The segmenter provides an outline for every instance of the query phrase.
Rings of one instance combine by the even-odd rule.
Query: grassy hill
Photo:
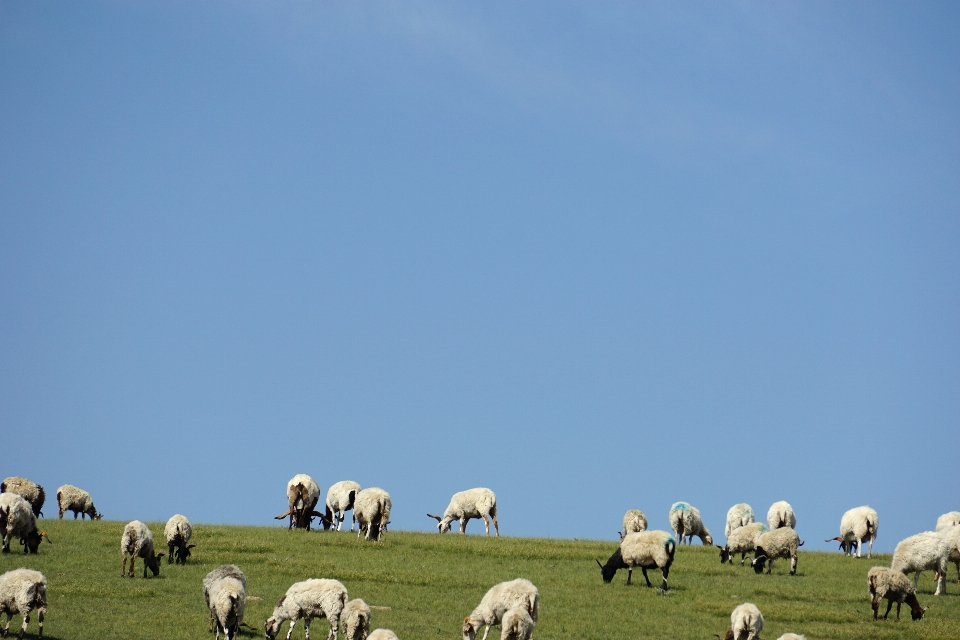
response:
[[[336,578],[346,586],[351,598],[360,597],[375,607],[372,626],[392,628],[402,640],[459,639],[461,623],[493,583],[524,576],[537,584],[541,594],[541,615],[535,636],[540,640],[611,638],[711,638],[728,627],[730,611],[743,600],[757,603],[767,622],[762,636],[771,640],[788,631],[806,634],[810,640],[836,638],[957,638],[960,633],[960,586],[948,582],[948,596],[934,598],[931,573],[921,577],[919,602],[932,607],[923,621],[912,623],[906,605],[899,624],[892,620],[872,622],[865,577],[870,565],[890,563],[889,555],[857,560],[834,554],[801,551],[797,576],[788,576],[789,562],[777,560],[773,575],[756,575],[747,567],[720,565],[715,548],[680,547],[670,575],[670,591],[664,594],[646,586],[638,570],[630,587],[625,586],[626,573],[622,570],[610,585],[602,583],[595,559],[603,561],[617,548],[614,542],[509,538],[389,532],[382,544],[359,542],[351,533],[289,531],[278,528],[195,525],[193,542],[198,544],[188,566],[162,565],[160,578],[143,579],[139,559],[134,579],[120,578],[119,543],[124,523],[40,520],[54,544],[44,543],[38,556],[23,557],[15,540],[0,562],[0,572],[24,566],[42,571],[49,580],[49,608],[44,635],[51,639],[96,638],[207,638],[206,611],[201,593],[201,578],[220,563],[237,563],[248,577],[246,621],[258,631],[245,631],[244,638],[263,637],[262,624],[291,583],[311,577]],[[324,638],[329,625],[322,619],[312,626],[313,638]],[[162,523],[150,523],[155,537],[163,547]],[[303,638],[302,622],[292,637]],[[33,616],[29,638],[37,632]],[[498,626],[489,637],[499,639]],[[19,616],[10,627],[18,630]]]

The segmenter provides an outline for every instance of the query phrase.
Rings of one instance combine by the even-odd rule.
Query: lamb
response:
[[[791,562],[790,575],[795,575],[798,558],[798,548],[804,544],[800,539],[798,534],[791,528],[784,527],[761,534],[757,539],[754,559],[751,563],[756,573],[760,574],[763,570],[765,562],[769,562],[767,574],[771,573],[774,560],[778,558],[789,558]]]
[[[771,530],[777,529],[783,527],[796,528],[796,517],[791,505],[785,501],[778,501],[773,504],[768,511],[767,520],[769,526]]]
[[[313,517],[325,517],[315,510],[320,494],[320,488],[310,476],[305,474],[297,474],[287,483],[288,511],[274,518],[280,521],[288,515],[290,519],[288,530],[294,528],[310,530]]]
[[[20,568],[0,575],[0,613],[6,613],[7,621],[2,633],[4,637],[8,635],[12,616],[16,613],[23,617],[22,626],[17,640],[22,640],[27,630],[31,611],[36,608],[38,615],[38,638],[43,638],[43,624],[47,606],[47,580],[43,574],[35,570]]]
[[[371,611],[369,606],[361,599],[354,599],[346,603],[341,613],[340,619],[340,623],[343,627],[346,640],[367,640],[370,631]]]
[[[36,519],[30,503],[18,494],[9,492],[0,494],[0,529],[3,533],[2,553],[9,553],[10,540],[15,536],[19,537],[20,543],[24,548],[24,553],[37,554],[40,544],[44,538],[51,542],[46,532],[37,532]]]
[[[856,557],[861,558],[862,541],[868,541],[868,559],[872,555],[872,544],[876,537],[878,526],[878,518],[875,510],[867,506],[862,506],[846,511],[842,517],[840,525],[840,536],[824,541],[840,541],[840,548],[844,551],[844,555],[848,556],[852,554],[853,546],[857,547]]]
[[[208,606],[216,625],[216,633],[215,640],[219,640],[220,630],[224,632],[226,640],[232,640],[237,637],[244,616],[246,598],[245,591],[245,583],[235,577],[225,576],[215,581],[210,587],[208,593],[209,599]]]
[[[504,615],[510,608],[521,607],[527,611],[534,623],[537,621],[539,610],[539,591],[528,579],[518,578],[511,581],[499,583],[488,590],[472,613],[464,619],[462,630],[463,634],[463,640],[475,640],[478,631],[481,626],[486,626],[482,640],[486,639],[491,626],[501,624]]]
[[[180,514],[176,514],[167,521],[164,531],[165,537],[168,547],[168,564],[174,562],[175,557],[178,564],[185,564],[187,559],[191,554],[190,549],[195,548],[196,545],[187,545],[192,536],[192,528],[187,518]]]
[[[914,586],[916,586],[920,573],[925,570],[933,570],[937,572],[937,587],[934,595],[946,594],[946,567],[950,553],[948,541],[942,532],[932,532],[928,531],[911,536],[898,543],[894,551],[891,568],[906,575],[915,572]]]
[[[392,504],[389,494],[385,490],[375,487],[362,489],[356,496],[354,508],[354,517],[358,525],[358,540],[363,533],[366,540],[380,540],[382,533],[389,521]]]
[[[318,617],[326,617],[330,624],[327,640],[337,640],[339,625],[339,619],[347,601],[347,589],[339,582],[332,579],[309,579],[292,585],[278,602],[271,617],[265,622],[265,632],[267,640],[273,640],[277,636],[284,621],[289,620],[290,624],[286,639],[290,638],[295,624],[301,617],[304,621],[305,639],[309,640],[311,620]]]
[[[450,530],[452,521],[459,520],[460,534],[464,534],[468,520],[482,518],[485,524],[487,537],[489,537],[489,516],[493,521],[497,537],[499,537],[497,514],[496,496],[492,490],[485,488],[476,488],[454,494],[442,517],[431,514],[426,514],[438,521],[438,532],[444,533]]]
[[[342,523],[345,518],[345,512],[353,509],[356,496],[360,489],[360,485],[354,481],[346,480],[335,483],[329,488],[326,498],[326,511],[323,523],[325,530],[335,525],[337,531],[340,531]],[[355,517],[351,524],[351,533],[355,523]]]
[[[737,529],[755,522],[755,517],[751,505],[744,503],[740,503],[731,507],[728,511],[726,518],[725,533],[725,537],[729,538],[732,532]]]
[[[72,511],[75,519],[80,515],[82,520],[88,515],[92,520],[99,520],[103,517],[96,509],[89,493],[79,488],[72,485],[63,485],[57,489],[57,500],[60,520],[66,511]]]
[[[764,622],[762,614],[754,603],[746,602],[737,606],[732,612],[730,617],[731,621],[731,625],[724,636],[724,640],[753,640],[757,638],[763,627]]]
[[[757,539],[761,534],[769,531],[767,524],[754,522],[748,525],[740,527],[732,531],[728,537],[726,545],[723,547],[716,545],[720,552],[721,564],[728,562],[733,563],[733,556],[737,553],[741,553],[741,565],[743,565],[747,554],[755,551],[757,544]]]
[[[940,531],[960,524],[960,511],[953,511],[944,514],[939,517],[934,531]]]
[[[504,613],[501,623],[501,640],[530,640],[532,636],[536,624],[525,607],[513,607]]]
[[[368,640],[399,640],[398,636],[391,630],[387,629],[378,628],[371,633]]]
[[[645,515],[642,511],[635,509],[631,509],[626,512],[623,519],[623,530],[620,534],[621,542],[627,534],[643,531],[647,529],[648,525],[647,519]]]
[[[884,598],[888,600],[888,606],[883,618],[886,619],[894,602],[897,602],[897,621],[899,621],[901,604],[905,602],[911,607],[911,616],[914,621],[921,619],[927,609],[921,607],[917,599],[915,587],[904,574],[887,567],[875,566],[868,571],[868,588],[872,597],[871,604],[873,612],[873,619],[877,620],[880,601]]]
[[[206,606],[211,610],[210,623],[209,631],[213,632],[214,618],[212,612],[210,592],[213,585],[220,580],[227,577],[233,578],[239,581],[245,589],[246,583],[245,576],[238,566],[230,564],[231,565],[222,565],[209,572],[204,578],[202,590]],[[243,624],[243,611],[240,610],[237,620],[237,626]]]
[[[147,569],[149,568],[154,576],[158,576],[160,571],[160,560],[165,554],[154,554],[154,542],[152,533],[145,523],[135,519],[126,525],[121,540],[122,567],[121,572],[121,577],[125,576],[127,558],[130,558],[129,578],[133,578],[134,572],[134,562],[137,557],[142,558],[144,562],[143,577],[147,578]]]
[[[776,640],[807,640],[805,636],[803,635],[792,633],[786,633],[782,635]]]
[[[602,578],[605,583],[610,583],[619,568],[628,568],[627,586],[631,584],[632,571],[635,566],[641,568],[648,587],[652,587],[647,574],[647,569],[660,568],[663,578],[661,589],[666,591],[668,587],[667,579],[676,551],[676,540],[671,534],[665,531],[652,530],[628,534],[621,542],[618,548],[605,564],[600,566]]]
[[[685,536],[687,544],[691,543],[694,535],[699,536],[703,545],[712,545],[713,541],[709,532],[703,523],[698,509],[685,502],[678,502],[673,504],[669,513],[669,519],[671,527],[676,534],[678,542],[683,543]]]
[[[35,517],[42,516],[42,507],[45,501],[45,492],[43,487],[25,478],[14,476],[5,479],[0,485],[0,493],[11,493],[18,494],[30,503]]]

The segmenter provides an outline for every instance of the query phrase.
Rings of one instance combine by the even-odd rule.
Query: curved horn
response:
[[[47,538],[45,539],[49,542],[47,543],[52,543],[52,542],[46,532],[45,531],[40,533],[40,537],[43,538]]]
[[[288,516],[292,513],[292,510],[288,510],[288,511],[278,516],[275,516],[274,519],[280,520]]]
[[[826,538],[825,542],[833,541],[844,542],[844,541],[842,538],[838,537],[833,537],[835,538],[827,539]]]
[[[600,561],[595,559],[595,560],[600,568],[601,568],[601,570],[603,569],[603,565],[602,565],[598,562]]]
[[[443,519],[439,516],[432,514],[427,513],[428,517],[435,519],[439,522],[443,521],[441,520]]]

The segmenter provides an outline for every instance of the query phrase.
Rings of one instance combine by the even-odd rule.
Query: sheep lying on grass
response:
[[[121,578],[125,576],[127,558],[130,558],[129,577],[133,578],[134,570],[134,562],[137,557],[142,558],[144,563],[143,578],[147,578],[147,569],[149,568],[154,576],[158,576],[160,571],[160,560],[165,554],[155,554],[154,547],[154,541],[152,533],[145,523],[135,520],[127,524],[122,535],[121,542],[122,565]]]
[[[18,639],[22,640],[26,632],[31,611],[36,609],[38,614],[38,638],[42,638],[44,618],[47,608],[47,581],[43,574],[35,570],[20,568],[0,575],[0,613],[6,613],[7,621],[1,635],[4,637],[8,635],[11,619],[14,614],[20,614],[23,619]]]
[[[324,529],[328,529],[334,525],[339,532],[345,517],[345,512],[353,509],[356,496],[360,489],[360,485],[354,481],[347,480],[336,483],[329,488],[325,503],[325,516],[322,520]],[[355,518],[351,522],[351,533],[354,529]]]
[[[914,584],[915,588],[922,570],[934,570],[937,575],[937,587],[934,595],[946,594],[946,569],[950,553],[949,544],[942,532],[923,532],[902,540],[895,548],[891,564],[891,568],[906,575],[915,573]]]
[[[388,629],[378,628],[369,635],[368,640],[399,640],[398,636],[391,630]]]
[[[313,619],[326,617],[330,624],[327,640],[337,640],[339,625],[339,619],[347,601],[347,590],[340,582],[330,579],[309,579],[292,585],[278,602],[271,617],[265,622],[265,632],[267,640],[273,640],[277,636],[284,621],[290,620],[290,626],[286,637],[289,640],[296,622],[300,619],[304,620],[305,637],[309,639],[310,624]]]
[[[57,497],[59,516],[61,520],[66,511],[72,511],[75,519],[80,515],[83,520],[87,515],[93,520],[101,520],[102,514],[98,513],[88,492],[72,485],[63,485],[57,489]]]
[[[888,600],[887,610],[882,618],[887,619],[893,603],[897,602],[897,621],[899,621],[901,604],[905,602],[911,607],[911,618],[916,621],[922,618],[926,609],[921,607],[917,599],[915,588],[907,576],[900,572],[886,567],[876,566],[868,571],[868,586],[871,597],[871,603],[874,621],[878,616],[879,603],[883,598]]]
[[[187,544],[192,536],[192,528],[187,518],[180,514],[176,514],[167,521],[164,531],[166,541],[168,546],[168,564],[174,562],[174,558],[178,564],[185,564],[187,559],[191,554],[190,550],[196,546]]]
[[[476,488],[454,494],[442,517],[431,514],[426,514],[438,521],[438,532],[444,533],[450,530],[452,521],[457,520],[460,526],[460,533],[464,535],[467,522],[471,519],[483,519],[486,529],[486,537],[490,536],[489,529],[490,521],[487,517],[492,518],[497,536],[499,536],[496,497],[492,490],[485,488]]]
[[[762,614],[757,607],[752,603],[746,602],[737,606],[732,612],[730,617],[731,621],[731,625],[724,636],[724,640],[753,640],[757,638],[763,627],[764,622]]]
[[[646,516],[641,510],[635,509],[631,509],[626,512],[623,519],[623,531],[619,533],[621,541],[626,535],[646,530],[648,526],[648,522]]]
[[[755,517],[751,505],[744,503],[740,503],[731,507],[728,511],[726,518],[725,533],[725,537],[729,538],[732,532],[737,529],[748,525],[755,522]]]
[[[464,619],[462,630],[463,634],[463,640],[474,640],[481,626],[485,627],[482,640],[486,639],[491,626],[501,624],[504,614],[509,610],[515,607],[521,607],[527,611],[534,623],[538,619],[540,597],[537,588],[528,580],[519,578],[509,581],[500,583],[489,589],[473,612]]]
[[[733,563],[733,556],[737,553],[741,553],[741,565],[743,565],[747,554],[752,553],[756,550],[757,540],[761,534],[769,531],[768,525],[755,522],[748,525],[734,529],[728,537],[725,547],[716,545],[720,552],[720,558],[722,564],[726,562]]]
[[[5,479],[0,485],[0,493],[13,493],[21,496],[31,505],[32,511],[35,517],[42,516],[42,507],[45,501],[45,492],[43,487],[25,478],[14,476]]]
[[[757,539],[757,546],[755,550],[755,557],[751,564],[758,575],[763,571],[764,563],[768,562],[767,574],[771,573],[774,560],[779,558],[790,559],[791,563],[790,575],[795,575],[798,558],[798,548],[804,544],[800,539],[798,534],[791,528],[786,527],[777,529],[761,534]]]
[[[17,493],[0,493],[0,531],[3,535],[2,552],[9,553],[10,540],[15,536],[19,537],[20,543],[24,548],[24,553],[37,554],[42,540],[46,538],[48,542],[51,542],[46,532],[37,532],[36,519],[29,502]]]
[[[679,542],[683,544],[685,536],[687,545],[691,543],[694,535],[699,536],[703,545],[712,545],[713,541],[710,533],[703,523],[699,510],[685,502],[678,502],[673,504],[669,513],[669,522],[676,535]]]
[[[857,545],[856,557],[861,558],[862,541],[868,541],[868,559],[872,553],[872,545],[877,535],[878,523],[877,512],[868,506],[862,506],[846,511],[842,517],[840,525],[840,536],[824,541],[840,541],[840,547],[847,556],[851,555],[854,545]]]
[[[669,532],[654,530],[628,534],[621,542],[619,547],[603,566],[597,561],[600,567],[602,578],[605,583],[610,583],[618,570],[622,568],[628,569],[627,585],[631,584],[632,572],[633,568],[640,567],[648,586],[653,587],[647,575],[647,569],[660,568],[662,575],[661,590],[668,590],[667,578],[676,552],[676,541]]]
[[[355,599],[347,602],[342,610],[340,618],[340,623],[344,630],[346,640],[366,640],[370,632],[371,612],[370,607],[361,599]]]

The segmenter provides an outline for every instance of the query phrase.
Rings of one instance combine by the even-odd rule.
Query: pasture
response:
[[[186,566],[163,564],[159,578],[142,579],[142,561],[138,560],[134,579],[121,578],[119,543],[124,523],[40,519],[37,525],[48,532],[53,544],[43,543],[39,556],[22,556],[16,540],[0,559],[0,572],[24,566],[42,571],[49,580],[49,605],[44,636],[53,640],[84,638],[137,638],[188,639],[207,638],[207,617],[200,586],[205,573],[224,562],[238,564],[247,575],[247,601],[245,638],[263,638],[263,622],[291,583],[311,577],[337,578],[346,586],[351,598],[362,598],[373,607],[373,627],[392,628],[402,640],[458,639],[462,622],[493,583],[524,576],[539,586],[542,610],[535,636],[540,640],[633,638],[711,639],[725,631],[732,608],[745,600],[757,603],[767,621],[762,636],[771,640],[788,631],[805,634],[810,640],[847,638],[954,639],[960,636],[960,593],[953,564],[947,596],[933,597],[932,574],[922,574],[919,601],[930,608],[922,622],[911,622],[908,605],[901,611],[901,621],[873,621],[866,584],[866,571],[875,564],[889,565],[889,554],[856,560],[839,554],[801,551],[797,576],[788,576],[789,561],[777,560],[772,575],[755,575],[749,567],[720,565],[715,547],[679,547],[666,594],[647,587],[638,569],[627,587],[625,570],[618,573],[612,584],[603,584],[595,560],[605,561],[618,545],[614,541],[465,537],[455,534],[388,532],[382,544],[361,542],[350,532],[288,531],[284,528],[195,524],[193,541],[197,546]],[[324,639],[329,625],[320,619],[311,626],[312,637]],[[149,523],[159,550],[166,551],[160,523]],[[32,616],[28,637],[36,637],[36,615]],[[659,571],[653,571],[650,580],[659,585]],[[10,630],[19,630],[20,618],[15,617]],[[499,639],[499,627],[492,628],[490,638]],[[292,637],[303,638],[302,622]]]

